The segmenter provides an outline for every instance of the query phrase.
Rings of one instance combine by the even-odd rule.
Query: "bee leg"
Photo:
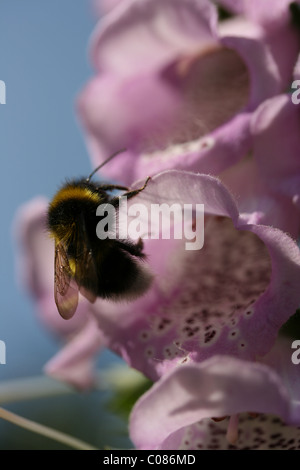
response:
[[[152,177],[147,177],[147,178],[143,186],[144,187],[142,187],[138,189],[129,191],[122,196],[127,196],[127,199],[129,199],[135,196],[145,189],[148,183],[151,178]]]
[[[136,252],[136,255],[139,256],[143,257],[144,255],[143,253],[144,243],[141,237],[140,237],[136,243],[135,242],[134,248]]]
[[[136,247],[141,253],[144,247],[144,244],[142,238],[140,237],[137,242],[136,245]]]
[[[144,246],[143,240],[140,237],[136,243],[128,240],[117,241],[116,243],[116,247],[117,246],[121,249],[136,257],[143,258],[145,258],[145,256],[142,250],[143,250]]]
[[[144,245],[143,239],[140,237],[137,242],[136,247],[139,253],[139,256],[142,258],[146,258],[146,255],[143,253]]]
[[[113,197],[110,201],[110,203],[116,207],[118,207],[120,203],[120,200],[125,197],[128,199],[130,199],[138,194],[145,189],[151,177],[147,177],[147,178],[143,186],[143,187],[140,188],[135,190],[131,190],[121,196],[121,199],[118,195],[118,197]],[[127,190],[129,189],[127,188],[126,188]]]
[[[124,186],[117,185],[111,184],[102,184],[104,185],[100,185],[97,189],[100,189],[105,191],[122,190],[127,191],[130,189]]]

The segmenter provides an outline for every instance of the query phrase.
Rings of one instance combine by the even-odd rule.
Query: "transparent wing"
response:
[[[54,291],[55,301],[60,315],[65,319],[69,319],[75,314],[78,304],[78,286],[73,278],[68,259],[65,249],[62,243],[57,243],[55,249],[55,268]]]
[[[96,263],[94,254],[92,250],[84,219],[82,222],[78,227],[78,231],[76,236],[75,249],[75,271],[74,276],[79,288],[80,293],[92,303],[97,299],[98,279]]]

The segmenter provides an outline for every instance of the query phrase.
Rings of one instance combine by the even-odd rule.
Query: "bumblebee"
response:
[[[65,319],[71,318],[76,311],[78,304],[79,292],[92,303],[99,297],[106,299],[119,300],[132,300],[144,294],[151,284],[152,276],[144,262],[143,243],[141,239],[136,242],[127,239],[123,240],[107,238],[102,240],[97,237],[96,226],[100,217],[96,215],[97,207],[101,204],[111,203],[118,211],[120,197],[108,194],[114,190],[124,191],[123,195],[130,199],[144,190],[150,178],[147,179],[142,188],[131,190],[124,186],[109,184],[98,184],[90,181],[92,176],[105,164],[122,151],[112,155],[103,163],[92,172],[88,178],[67,181],[56,194],[49,206],[47,223],[49,232],[55,242],[54,283],[54,297],[60,315]]]

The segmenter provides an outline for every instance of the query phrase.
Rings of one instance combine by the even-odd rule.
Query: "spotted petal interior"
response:
[[[205,239],[203,249],[196,251],[186,251],[182,246],[171,258],[169,266],[169,275],[161,279],[160,288],[167,300],[165,305],[159,307],[159,313],[149,317],[148,326],[140,332],[139,339],[144,345],[144,356],[159,359],[173,359],[177,357],[186,362],[190,353],[207,350],[221,339],[227,344],[226,349],[231,348],[232,352],[247,349],[247,344],[239,328],[239,323],[253,316],[256,301],[265,291],[270,281],[271,263],[267,248],[256,235],[246,230],[236,230],[228,217],[207,216],[205,220]]]
[[[162,447],[164,449],[172,449],[172,445],[177,441],[180,450],[199,450],[203,449],[212,450],[275,450],[296,450],[300,449],[300,427],[294,427],[285,425],[279,417],[268,415],[260,415],[256,417],[252,417],[246,413],[239,416],[238,439],[235,445],[230,444],[227,440],[226,436],[229,417],[220,422],[215,422],[210,419],[205,419],[198,423],[176,432],[165,441]]]

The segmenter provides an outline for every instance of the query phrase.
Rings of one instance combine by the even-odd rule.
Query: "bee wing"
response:
[[[85,297],[92,303],[96,300],[97,296],[98,278],[96,265],[88,234],[86,230],[85,222],[82,219],[82,223],[79,226],[80,233],[77,234],[76,241],[76,252],[75,279],[79,287],[80,293]]]
[[[55,249],[55,270],[54,293],[56,305],[61,316],[65,319],[69,319],[74,315],[78,305],[78,286],[72,277],[72,273],[70,267],[67,255],[64,247],[62,243],[57,243]]]
[[[81,256],[80,263],[76,263],[75,279],[79,287],[80,293],[85,297],[92,303],[94,303],[97,297],[97,273],[93,255],[91,250],[84,250],[84,252]]]

